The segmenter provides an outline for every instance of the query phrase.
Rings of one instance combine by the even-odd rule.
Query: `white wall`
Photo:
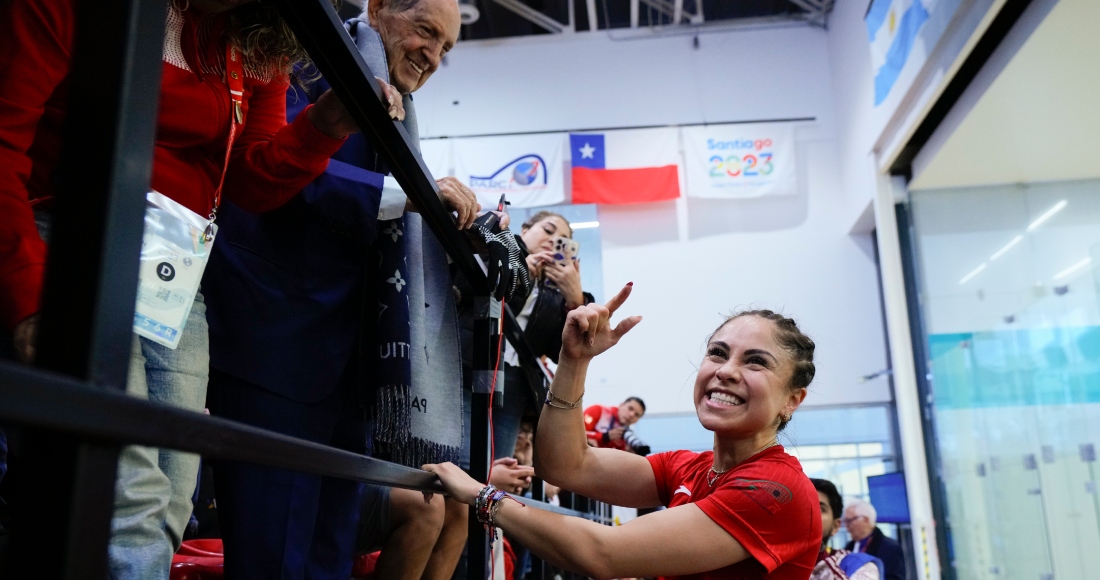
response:
[[[864,0],[837,0],[829,20],[828,51],[835,108],[835,122],[841,172],[842,196],[845,215],[851,224],[856,224],[872,203],[876,189],[874,158],[872,152],[879,128],[873,110],[873,82],[871,53],[863,17],[868,5]],[[859,229],[873,228],[874,220],[865,220]]]
[[[850,236],[834,125],[826,34],[822,29],[802,26],[702,34],[696,51],[689,36],[613,39],[605,32],[460,44],[416,99],[423,136],[434,136],[814,117],[798,125],[799,193],[792,197],[737,201],[687,200],[648,205],[600,207],[605,294],[632,280],[636,291],[624,311],[645,315],[645,320],[621,345],[596,361],[591,369],[586,402],[616,403],[629,394],[645,397],[651,412],[692,411],[691,385],[706,335],[720,322],[720,313],[748,306],[778,308],[796,317],[818,343],[818,375],[806,404],[827,405],[890,400],[885,378],[860,384],[859,377],[885,368],[886,360],[875,269],[867,238]]]

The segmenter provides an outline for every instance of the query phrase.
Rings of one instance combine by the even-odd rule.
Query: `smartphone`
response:
[[[579,250],[579,243],[571,238],[561,237],[556,237],[553,241],[554,247],[553,252],[555,262],[561,265],[571,265],[577,258]]]

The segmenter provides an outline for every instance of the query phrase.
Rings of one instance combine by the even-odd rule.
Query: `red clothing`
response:
[[[726,568],[686,577],[700,580],[737,579],[800,580],[808,578],[816,562],[821,540],[822,529],[817,492],[796,459],[786,453],[780,445],[765,450],[720,476],[713,488],[706,481],[713,462],[713,452],[695,453],[687,451],[674,451],[648,456],[655,475],[659,496],[663,504],[670,508],[693,503],[741,544],[752,557]]]
[[[52,195],[51,183],[61,146],[60,134],[68,93],[68,75],[74,36],[74,0],[0,2],[0,321],[9,328],[38,310],[46,248],[36,230],[31,205]],[[230,98],[224,78],[224,43],[220,40],[224,18],[204,15],[193,8],[182,13],[169,9],[151,187],[202,215],[208,215],[223,167],[229,130]],[[244,86],[245,122],[236,139],[223,191],[226,198],[250,211],[261,212],[281,206],[326,169],[328,159],[344,142],[323,135],[301,114],[291,126],[286,124],[285,95],[289,80],[282,74],[263,79],[246,70]],[[207,46],[199,46],[200,28],[202,38],[218,39]]]
[[[604,440],[604,435],[611,429],[622,426],[618,419],[618,407],[594,405],[584,409],[584,420],[587,438],[600,448],[613,448],[623,450],[629,450],[625,438],[617,440]]]

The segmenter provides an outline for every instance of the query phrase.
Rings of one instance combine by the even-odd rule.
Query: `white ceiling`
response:
[[[1060,0],[985,93],[924,169],[910,184],[911,189],[924,189],[1077,179],[1100,178],[1100,0]]]

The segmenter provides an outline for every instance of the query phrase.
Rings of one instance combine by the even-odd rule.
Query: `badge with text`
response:
[[[140,261],[139,282],[133,328],[135,333],[172,349],[176,348],[194,302],[218,226],[158,192],[149,192],[147,196],[144,230]]]

